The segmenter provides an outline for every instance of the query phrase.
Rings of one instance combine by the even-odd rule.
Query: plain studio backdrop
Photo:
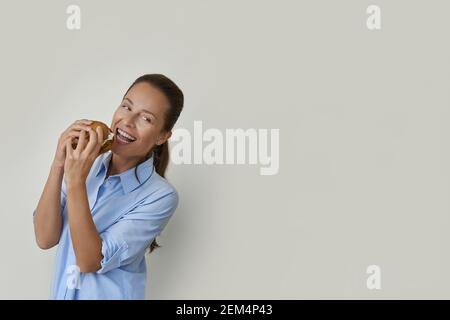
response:
[[[41,251],[35,243],[32,216],[48,175],[59,135],[75,120],[85,118],[109,122],[129,84],[144,73],[164,73],[184,90],[185,105],[176,127],[193,131],[194,121],[202,121],[203,129],[280,129],[278,174],[260,176],[260,165],[168,164],[167,177],[180,193],[180,206],[157,241],[163,246],[148,256],[148,299],[271,299],[356,298],[367,299],[394,298],[450,298],[450,152],[449,57],[450,3],[446,1],[312,1],[196,1],[1,1],[0,19],[1,53],[1,148],[0,299],[48,299],[56,249]],[[366,7],[374,4],[381,8],[381,30],[368,30]],[[66,7],[74,4],[81,9],[81,30],[68,30]],[[369,290],[366,284],[369,265],[378,265],[381,271],[381,290]]]

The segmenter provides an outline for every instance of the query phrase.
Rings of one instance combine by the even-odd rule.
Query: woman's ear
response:
[[[167,132],[158,139],[157,144],[160,145],[164,143],[171,137],[172,133],[172,131],[168,131],[170,132]]]

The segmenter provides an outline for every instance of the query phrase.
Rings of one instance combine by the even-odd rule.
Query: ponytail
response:
[[[156,146],[154,150],[154,164],[156,172],[161,176],[165,178],[164,174],[168,165],[169,159],[169,154],[168,141],[166,140],[163,144],[159,145]]]

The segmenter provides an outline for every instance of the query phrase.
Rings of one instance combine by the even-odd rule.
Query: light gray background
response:
[[[449,57],[450,3],[446,1],[316,1],[7,1],[0,2],[1,70],[1,148],[0,299],[48,299],[56,248],[44,252],[35,245],[32,217],[49,172],[59,134],[76,119],[87,118],[110,122],[114,111],[132,80],[145,73],[163,73],[173,79],[185,92],[185,108],[175,128],[193,129],[193,121],[202,119],[204,128],[280,128],[280,168],[278,176],[260,176],[258,165],[169,165],[167,177],[180,192],[180,206],[158,240],[164,246],[148,256],[148,299],[268,299],[359,298],[363,299],[398,298],[450,298],[450,165]],[[382,7],[382,30],[370,32],[366,27],[366,7],[372,3]],[[366,288],[366,266],[378,264],[382,271],[382,290],[371,291]],[[67,5],[80,5],[82,22],[79,32],[66,29]]]

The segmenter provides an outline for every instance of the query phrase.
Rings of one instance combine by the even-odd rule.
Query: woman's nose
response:
[[[134,123],[135,119],[134,116],[128,116],[123,119],[123,124],[128,127],[132,127],[132,128],[134,127]]]

